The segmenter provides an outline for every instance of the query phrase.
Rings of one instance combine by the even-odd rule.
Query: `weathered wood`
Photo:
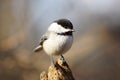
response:
[[[55,65],[51,65],[48,70],[48,72],[47,74],[44,70],[40,75],[40,80],[75,80],[69,67],[67,63],[64,58],[65,57],[62,57],[58,59]]]

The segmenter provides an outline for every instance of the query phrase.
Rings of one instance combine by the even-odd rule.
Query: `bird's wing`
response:
[[[36,52],[41,51],[43,48],[43,46],[42,46],[45,40],[47,40],[49,36],[48,33],[48,31],[46,34],[41,37],[40,41],[39,46],[38,46],[33,50]]]
[[[48,35],[46,34],[41,37],[39,45],[43,45],[43,42],[48,39]]]

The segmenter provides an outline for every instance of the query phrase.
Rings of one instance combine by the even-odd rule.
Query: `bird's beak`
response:
[[[75,30],[73,29],[68,30],[71,32],[75,32]]]
[[[73,29],[67,29],[66,32],[75,32],[75,30]]]
[[[75,30],[73,29],[70,31],[75,32]]]

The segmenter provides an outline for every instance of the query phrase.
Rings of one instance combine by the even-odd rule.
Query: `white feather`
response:
[[[48,29],[48,31],[60,33],[67,32],[67,31],[71,31],[71,29],[67,29],[56,23],[52,23]]]
[[[43,44],[43,48],[48,55],[59,55],[63,54],[70,49],[71,46],[73,41],[73,37],[71,36],[66,36],[62,35],[64,36],[60,35],[55,34],[57,33],[51,32],[48,40],[46,40]]]

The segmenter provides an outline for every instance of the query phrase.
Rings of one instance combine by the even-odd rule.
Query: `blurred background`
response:
[[[120,4],[120,0],[0,0],[0,80],[39,80],[39,76],[42,71],[47,71],[50,64],[51,63],[48,55],[43,51],[39,53],[34,53],[33,50],[39,43],[40,38],[46,31],[49,26],[52,22],[53,21],[60,18],[65,18],[69,19],[73,23],[75,31],[74,36],[74,42],[72,47],[64,56],[70,67],[76,80],[120,80]]]

